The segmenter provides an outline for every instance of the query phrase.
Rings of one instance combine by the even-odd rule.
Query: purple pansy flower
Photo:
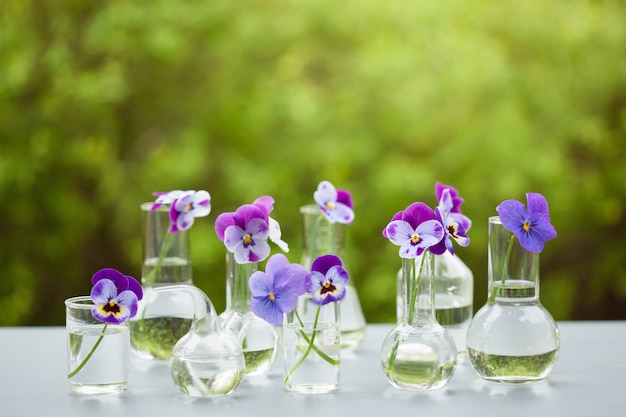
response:
[[[306,277],[306,290],[311,294],[313,303],[321,306],[333,302],[343,299],[346,293],[346,288],[349,278],[347,271],[343,267],[340,258],[334,255],[323,255],[314,260],[311,267],[311,271]]]
[[[283,315],[290,312],[296,307],[299,296],[305,292],[305,280],[307,273],[305,268],[298,264],[290,264],[286,257],[280,253],[269,258],[264,272],[260,271],[253,273],[249,280],[249,287],[252,293],[251,308],[254,314],[273,325],[280,325],[283,321]]]
[[[519,241],[521,246],[525,249],[532,252],[538,253],[543,250],[545,242],[556,237],[557,233],[553,226],[551,225],[548,204],[544,196],[538,193],[526,193],[528,210],[522,203],[516,200],[505,200],[495,208],[498,213],[503,226],[508,230],[512,232]]]
[[[92,280],[93,287],[91,291],[91,298],[94,304],[92,311],[92,316],[101,322],[119,324],[136,315],[138,307],[138,301],[142,299],[143,293],[141,286],[133,277],[127,276],[116,270],[111,268],[106,268],[100,270],[93,275]]]
[[[187,191],[178,196],[172,203],[170,209],[170,215],[171,225],[169,231],[171,233],[176,233],[180,231],[189,229],[193,225],[195,217],[203,217],[208,215],[211,210],[211,200],[210,195],[207,191],[202,190],[198,191]]]
[[[442,254],[447,250],[454,255],[454,249],[452,243],[453,239],[456,243],[463,247],[469,246],[470,240],[466,233],[471,226],[471,220],[459,212],[452,212],[454,205],[451,190],[446,187],[441,193],[438,207],[434,208],[438,220],[444,225],[445,236],[441,241],[429,249],[434,254],[438,255]]]
[[[410,205],[403,211],[401,220],[392,220],[386,228],[386,233],[389,240],[396,245],[400,246],[399,253],[400,257],[405,258],[414,258],[422,254],[424,250],[440,242],[445,234],[444,227],[441,222],[437,220],[435,212],[425,204],[421,202],[417,202]]]
[[[269,216],[269,214],[273,209],[274,199],[270,196],[261,196],[251,204],[262,212],[262,217],[268,226],[268,236],[270,240],[286,253],[290,250],[287,243],[281,239],[281,235],[282,235],[279,223],[274,219]],[[224,241],[224,234],[226,229],[230,226],[235,225],[234,212],[227,212],[219,215],[216,220],[215,225],[215,230],[217,235],[220,240]],[[243,227],[240,223],[239,227]]]
[[[354,217],[353,202],[350,194],[347,190],[337,189],[328,181],[323,181],[319,183],[317,190],[314,193],[314,199],[327,218],[332,223],[352,224]]]
[[[266,240],[268,238],[269,228],[264,211],[255,205],[247,204],[241,206],[233,213],[225,213],[219,216],[216,222],[216,230],[219,237],[221,228],[225,225],[230,224],[223,230],[223,240],[227,250],[234,254],[236,263],[244,263],[259,262],[265,259],[270,253],[270,248]]]

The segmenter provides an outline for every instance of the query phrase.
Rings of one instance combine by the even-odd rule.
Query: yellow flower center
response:
[[[529,222],[530,221],[525,221],[523,227],[524,230],[528,232],[530,230],[531,226]]]
[[[326,202],[326,207],[330,210],[332,210],[334,207],[334,203],[332,202],[328,202],[327,204]]]
[[[414,234],[411,238],[411,242],[414,244],[418,244],[420,241],[421,240],[418,234]]]
[[[249,245],[252,241],[251,235],[247,234],[243,236],[243,241],[244,245]]]
[[[271,301],[275,301],[275,297],[273,293],[271,293],[269,294],[269,298]]]

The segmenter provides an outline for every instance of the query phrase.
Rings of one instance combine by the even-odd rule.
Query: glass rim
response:
[[[87,310],[87,309],[91,310],[94,305],[93,301],[90,296],[82,295],[84,296],[77,296],[71,297],[65,300],[64,303],[66,307],[76,309],[83,309]]]
[[[305,204],[307,205],[302,205],[300,208],[300,213],[305,214],[316,214],[317,211],[319,214],[323,214],[322,210],[321,209],[317,204]]]
[[[152,206],[156,203],[152,202],[145,202],[140,204],[140,208],[142,211],[146,211],[148,212],[152,211],[157,212],[169,212],[170,208],[170,204],[164,204],[155,210],[152,210]]]
[[[490,216],[488,219],[489,223],[499,224],[503,224],[501,222],[500,216],[498,215],[496,216]]]

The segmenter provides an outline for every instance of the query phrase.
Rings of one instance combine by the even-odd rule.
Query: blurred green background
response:
[[[220,312],[224,307],[225,250],[212,228],[216,216],[267,193],[276,199],[274,217],[281,223],[291,262],[299,261],[301,252],[300,205],[309,204],[318,182],[325,179],[352,191],[357,219],[347,232],[346,259],[369,323],[395,320],[395,275],[400,265],[397,248],[379,234],[394,213],[416,200],[435,206],[434,182],[453,184],[466,200],[462,210],[473,220],[470,246],[456,251],[475,273],[475,310],[486,302],[487,219],[504,198],[524,201],[526,191],[541,192],[548,200],[558,238],[547,243],[541,258],[541,300],[557,320],[626,319],[626,65],[626,5],[620,1],[399,1],[265,1],[5,0],[0,1],[0,247],[0,325],[63,325],[65,297],[89,293],[91,274],[105,266],[139,277],[141,258],[141,202],[153,200],[151,192],[175,189],[205,189],[212,194],[213,210],[208,218],[198,219],[191,231],[194,282],[209,295]]]

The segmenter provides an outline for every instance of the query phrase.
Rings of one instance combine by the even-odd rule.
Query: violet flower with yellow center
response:
[[[101,334],[91,350],[80,364],[72,371],[68,374],[67,378],[72,378],[84,367],[100,344],[106,332],[108,324],[120,324],[136,315],[138,308],[138,301],[143,298],[143,291],[141,286],[137,280],[132,277],[127,276],[116,270],[111,268],[105,268],[98,271],[93,275],[92,280],[93,285],[90,296],[94,304],[91,311],[93,317],[97,320],[106,323],[103,328]]]

